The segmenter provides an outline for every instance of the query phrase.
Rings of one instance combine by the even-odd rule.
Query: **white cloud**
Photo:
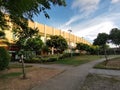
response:
[[[75,9],[75,8],[79,9],[80,12],[84,12],[88,14],[95,11],[97,8],[100,1],[101,0],[74,0],[73,5],[72,3],[72,8]]]
[[[101,14],[98,16],[90,19],[89,17],[90,20],[87,20],[86,17],[97,10],[100,0],[74,0],[73,5],[72,3],[72,8],[75,9],[79,9],[78,14],[79,15],[76,15],[70,18],[71,19],[66,22],[66,23],[62,25],[61,29],[67,30],[70,29],[74,32],[71,32],[75,34],[78,36],[83,37],[91,42],[93,42],[93,40],[97,37],[98,33],[103,33],[101,32],[109,33],[112,28],[118,28],[117,22],[120,21],[120,13],[118,12],[113,12],[113,8],[111,12],[107,11],[105,13]],[[120,0],[111,0],[110,2],[115,4],[116,3],[120,2]],[[80,23],[75,24],[78,20],[79,22]],[[86,19],[86,21],[84,21],[80,22],[81,20],[85,20]],[[84,12],[81,14],[79,13]]]
[[[77,8],[78,10],[77,14],[71,17],[67,22],[60,26],[62,27],[59,28],[63,29],[69,27],[71,27],[69,26],[75,22],[88,17],[89,15],[90,14],[96,11],[98,7],[98,5],[100,1],[101,0],[74,0],[72,4],[72,8],[75,9]],[[82,11],[82,15],[81,13]]]
[[[118,3],[120,2],[120,0],[111,0],[112,5],[113,4]]]
[[[118,21],[120,21],[120,16],[119,18],[120,14],[120,13],[108,13],[101,15],[85,22],[83,24],[83,22],[81,23],[77,23],[77,24],[73,26],[73,24],[71,28],[74,34],[78,36],[83,37],[91,42],[93,42],[93,40],[97,37],[98,33],[103,33],[101,32],[109,33],[112,28],[119,28],[116,23]]]
[[[75,34],[85,38],[84,37],[88,39],[89,38],[90,41],[93,41],[97,37],[98,33],[103,33],[104,32],[104,33],[109,33],[112,27],[113,28],[117,26],[112,22],[111,21],[102,22],[98,24],[95,24],[96,25],[90,26],[90,27],[84,27],[84,29],[81,30],[79,29],[80,31],[75,32]],[[80,28],[78,27],[78,28]]]

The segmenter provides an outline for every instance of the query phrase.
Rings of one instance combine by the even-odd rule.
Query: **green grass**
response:
[[[0,75],[0,79],[7,79],[8,78],[20,76],[22,73],[20,72],[10,72],[12,73],[2,74]]]
[[[20,63],[13,63],[15,64],[11,64],[10,63],[9,68],[22,68],[22,64]],[[25,69],[26,68],[32,67],[32,65],[25,65]]]
[[[68,58],[62,59],[54,62],[52,63],[60,64],[73,65],[75,66],[83,64],[94,60],[100,59],[100,56],[94,55],[83,55],[79,56],[76,56]]]

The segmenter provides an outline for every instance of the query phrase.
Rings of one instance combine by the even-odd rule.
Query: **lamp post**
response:
[[[69,49],[72,57],[71,47],[70,42],[70,34],[72,31],[73,30],[68,30],[69,34]]]

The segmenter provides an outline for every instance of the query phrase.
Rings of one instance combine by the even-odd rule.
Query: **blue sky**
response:
[[[83,37],[92,43],[95,38],[96,38],[98,33],[103,33],[101,32],[109,33],[112,28],[120,28],[120,0],[66,0],[67,5],[66,7],[52,6],[52,7],[48,12],[50,16],[50,19],[46,19],[42,13],[36,17],[35,15],[34,20],[34,21],[48,25],[62,30],[67,32],[70,28],[72,31],[72,33],[78,36]]]

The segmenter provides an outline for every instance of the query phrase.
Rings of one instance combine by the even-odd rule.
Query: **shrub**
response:
[[[72,53],[73,56],[80,56],[80,53]]]
[[[48,62],[52,62],[57,61],[57,57],[51,57],[46,61]]]
[[[71,57],[71,53],[64,53],[63,55],[59,57],[59,59],[63,59],[66,58]]]
[[[26,60],[23,61],[26,63],[41,63],[42,62],[41,58],[34,57],[34,58]]]
[[[4,70],[4,69],[8,68],[8,67],[10,60],[10,56],[8,52],[5,48],[1,47],[0,48],[0,70]]]

